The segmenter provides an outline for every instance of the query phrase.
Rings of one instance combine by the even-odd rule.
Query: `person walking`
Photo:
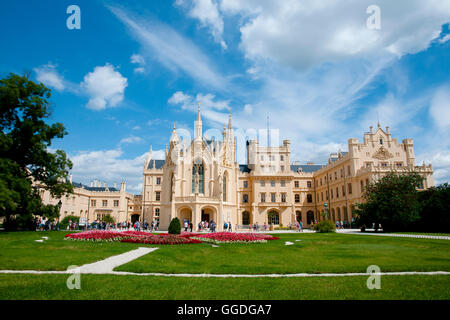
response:
[[[187,220],[185,220],[184,224],[184,228],[185,230],[183,231],[187,232],[188,226],[189,225]]]
[[[229,232],[232,232],[232,225],[230,220],[228,224],[229,228]]]

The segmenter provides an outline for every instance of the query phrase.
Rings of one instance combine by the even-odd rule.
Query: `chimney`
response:
[[[93,181],[90,181],[90,187],[93,187]]]
[[[103,185],[103,187],[106,187],[106,182],[104,182]]]
[[[113,185],[114,188],[117,188],[117,184],[115,182]]]
[[[126,192],[126,183],[125,182],[121,182],[121,185],[120,192]]]

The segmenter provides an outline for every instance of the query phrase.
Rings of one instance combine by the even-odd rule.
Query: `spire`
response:
[[[200,140],[202,139],[202,124],[200,112],[200,102],[198,102],[198,110],[197,119],[195,122],[195,139]]]
[[[148,166],[152,158],[152,144],[150,147],[149,153],[145,161],[144,167],[147,168],[148,168]]]
[[[228,124],[228,129],[232,129],[232,121],[231,112],[230,110]]]
[[[198,108],[197,121],[201,122],[201,115],[200,106],[201,102],[199,100],[198,104]]]

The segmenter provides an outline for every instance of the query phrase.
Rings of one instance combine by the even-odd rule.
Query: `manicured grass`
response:
[[[393,234],[401,234],[418,235],[422,235],[439,236],[450,236],[450,233],[435,233],[417,232],[393,232]]]
[[[69,265],[80,265],[93,262],[104,259],[113,255],[120,254],[137,248],[139,245],[126,243],[95,243],[64,240],[64,235],[69,232],[64,231],[54,231],[50,232],[0,232],[0,269],[5,270],[9,269],[14,270],[66,270]],[[41,243],[33,241],[41,238],[46,235],[49,239]]]
[[[450,242],[446,240],[419,239],[339,234],[277,234],[282,239],[260,244],[223,244],[217,248],[204,244],[196,245],[162,246],[157,250],[151,253],[115,269],[117,271],[145,272],[180,273],[228,273],[249,274],[286,273],[320,273],[331,272],[335,273],[358,272],[366,272],[368,265],[378,265],[382,272],[395,271],[450,271]],[[287,247],[284,241],[291,241],[295,244]]]
[[[0,275],[0,299],[144,299],[190,300],[223,299],[234,299],[245,300],[254,299],[293,300],[302,299],[306,300],[329,299],[333,300],[368,299],[450,299],[450,276],[381,276],[381,289],[369,290],[366,285],[367,277],[300,278],[283,278],[273,279],[262,278],[246,279],[238,278],[222,279],[200,278],[180,278],[103,275],[81,275],[81,290],[69,290],[66,286],[67,275]]]

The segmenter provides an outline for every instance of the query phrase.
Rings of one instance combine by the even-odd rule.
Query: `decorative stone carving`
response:
[[[386,160],[392,158],[393,158],[393,156],[387,149],[382,146],[371,156],[376,159],[382,160]]]

